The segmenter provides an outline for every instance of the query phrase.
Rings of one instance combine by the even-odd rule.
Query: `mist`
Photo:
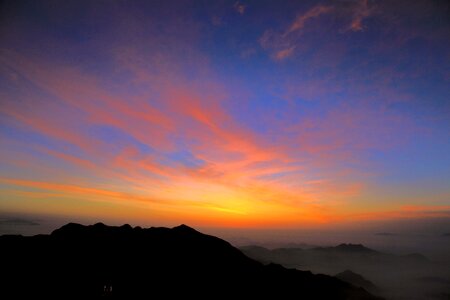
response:
[[[291,268],[310,271],[316,274],[332,275],[361,287],[376,295],[392,300],[413,299],[417,300],[434,299],[449,299],[450,293],[450,241],[448,219],[421,220],[407,220],[374,224],[360,224],[359,228],[340,227],[330,228],[286,230],[223,230],[219,235],[237,246],[248,256],[266,264],[275,263]]]

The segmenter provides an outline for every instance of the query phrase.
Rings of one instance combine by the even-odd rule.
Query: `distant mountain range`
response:
[[[296,248],[279,248],[271,250],[258,246],[247,246],[239,248],[248,256],[265,263],[275,262],[286,266],[303,269],[308,269],[309,265],[322,266],[326,269],[330,269],[330,273],[336,274],[334,271],[341,271],[346,269],[351,265],[357,264],[361,266],[380,263],[392,265],[413,264],[423,264],[429,262],[427,258],[421,254],[415,253],[404,255],[396,255],[380,252],[366,247],[360,244],[342,244],[332,247]]]
[[[396,255],[377,251],[366,247],[360,244],[342,244],[332,247],[284,248],[269,249],[259,246],[248,246],[240,248],[246,255],[265,264],[276,263],[288,268],[293,268],[301,270],[309,270],[314,273],[321,274],[333,275],[356,286],[361,287],[375,295],[380,295],[389,299],[412,299],[416,300],[433,299],[449,299],[450,286],[446,284],[450,279],[450,269],[448,265],[431,261],[421,254],[415,253],[404,255]]]
[[[371,300],[382,299],[372,295],[362,288],[356,287],[337,278],[324,275],[314,275],[310,272],[288,269],[276,264],[265,265],[248,257],[225,241],[215,237],[203,234],[185,225],[172,228],[154,228],[144,229],[127,225],[119,227],[112,227],[99,223],[91,226],[87,226],[71,223],[56,230],[51,235],[39,235],[30,237],[16,236],[0,236],[0,245],[2,280],[0,291],[0,299],[105,299],[238,299],[330,299]]]
[[[370,254],[374,254],[378,252],[376,251],[366,247],[361,244],[348,244],[344,243],[334,247],[318,247],[313,249],[317,251],[338,252],[349,253]]]

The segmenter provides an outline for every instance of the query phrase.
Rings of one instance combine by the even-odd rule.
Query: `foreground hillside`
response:
[[[334,277],[323,275],[314,275],[307,271],[299,271],[272,264],[266,266],[246,256],[226,242],[218,238],[202,234],[184,225],[173,228],[155,228],[143,229],[126,225],[119,227],[110,227],[100,223],[92,226],[86,226],[70,223],[56,230],[50,235],[40,235],[31,237],[13,236],[1,236],[0,241],[2,273],[6,275],[0,293],[0,298],[8,299],[37,298],[72,298],[87,299],[108,297],[118,299],[193,298],[195,299],[238,298],[242,297],[284,299],[378,299],[361,288],[357,288]]]

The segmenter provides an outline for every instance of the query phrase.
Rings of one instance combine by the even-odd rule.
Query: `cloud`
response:
[[[282,60],[286,58],[291,56],[293,53],[295,49],[295,46],[294,46],[289,47],[289,48],[277,51],[274,55],[274,58],[277,60]]]
[[[422,205],[418,206],[414,205],[403,205],[394,210],[374,212],[372,213],[356,214],[350,217],[354,220],[394,220],[417,219],[450,218],[450,206],[446,205]]]
[[[307,25],[312,24],[315,19],[316,25],[311,27],[315,34],[325,36],[331,32],[323,32],[330,30],[330,25],[325,26],[321,17],[328,15],[334,15],[338,23],[343,29],[337,30],[332,34],[338,35],[348,31],[361,31],[364,29],[363,22],[366,18],[370,17],[374,11],[373,7],[369,6],[368,0],[360,0],[348,2],[337,2],[331,5],[326,5],[318,4],[309,9],[305,12],[299,13],[286,29],[277,30],[267,29],[259,39],[260,45],[271,53],[274,60],[283,60],[293,55],[296,48],[299,49],[306,32],[311,32]]]
[[[273,52],[272,57],[276,60],[284,60],[292,55],[300,40],[304,28],[307,22],[311,20],[319,17],[324,14],[328,14],[333,11],[333,6],[316,5],[304,13],[297,16],[284,32],[277,32],[269,29],[264,32],[263,36],[259,40],[260,44],[263,48]]]
[[[5,219],[0,219],[0,226],[37,226],[41,224],[33,220],[24,219],[20,218],[7,218]]]
[[[362,31],[364,30],[363,21],[371,15],[373,11],[373,8],[370,8],[368,4],[368,0],[359,0],[361,1],[357,1],[357,3],[353,11],[353,15],[352,18],[351,23],[348,28],[348,30],[355,31]]]
[[[237,13],[238,12],[241,16],[242,15],[245,13],[247,7],[248,6],[238,1],[233,5],[233,7]]]
[[[300,30],[304,28],[305,24],[309,19],[316,18],[323,14],[327,14],[331,12],[334,8],[331,6],[318,5],[313,7],[303,14],[298,15],[296,18],[283,35],[283,36],[287,36],[287,35]]]
[[[265,49],[273,51],[273,58],[276,60],[283,60],[289,57],[293,54],[306,23],[310,20],[319,17],[320,15],[330,13],[334,9],[330,6],[316,5],[304,13],[298,15],[288,28],[283,32],[278,32],[271,30],[266,30],[259,40],[261,46]]]

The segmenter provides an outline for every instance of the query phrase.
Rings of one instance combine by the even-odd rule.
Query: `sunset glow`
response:
[[[265,228],[297,228],[370,221],[450,217],[450,42],[449,10],[443,10],[438,1],[354,1],[220,1],[88,1],[81,6],[77,0],[57,7],[48,2],[6,2],[1,12],[0,47],[0,212],[37,214],[162,225],[190,224],[196,226]]]

